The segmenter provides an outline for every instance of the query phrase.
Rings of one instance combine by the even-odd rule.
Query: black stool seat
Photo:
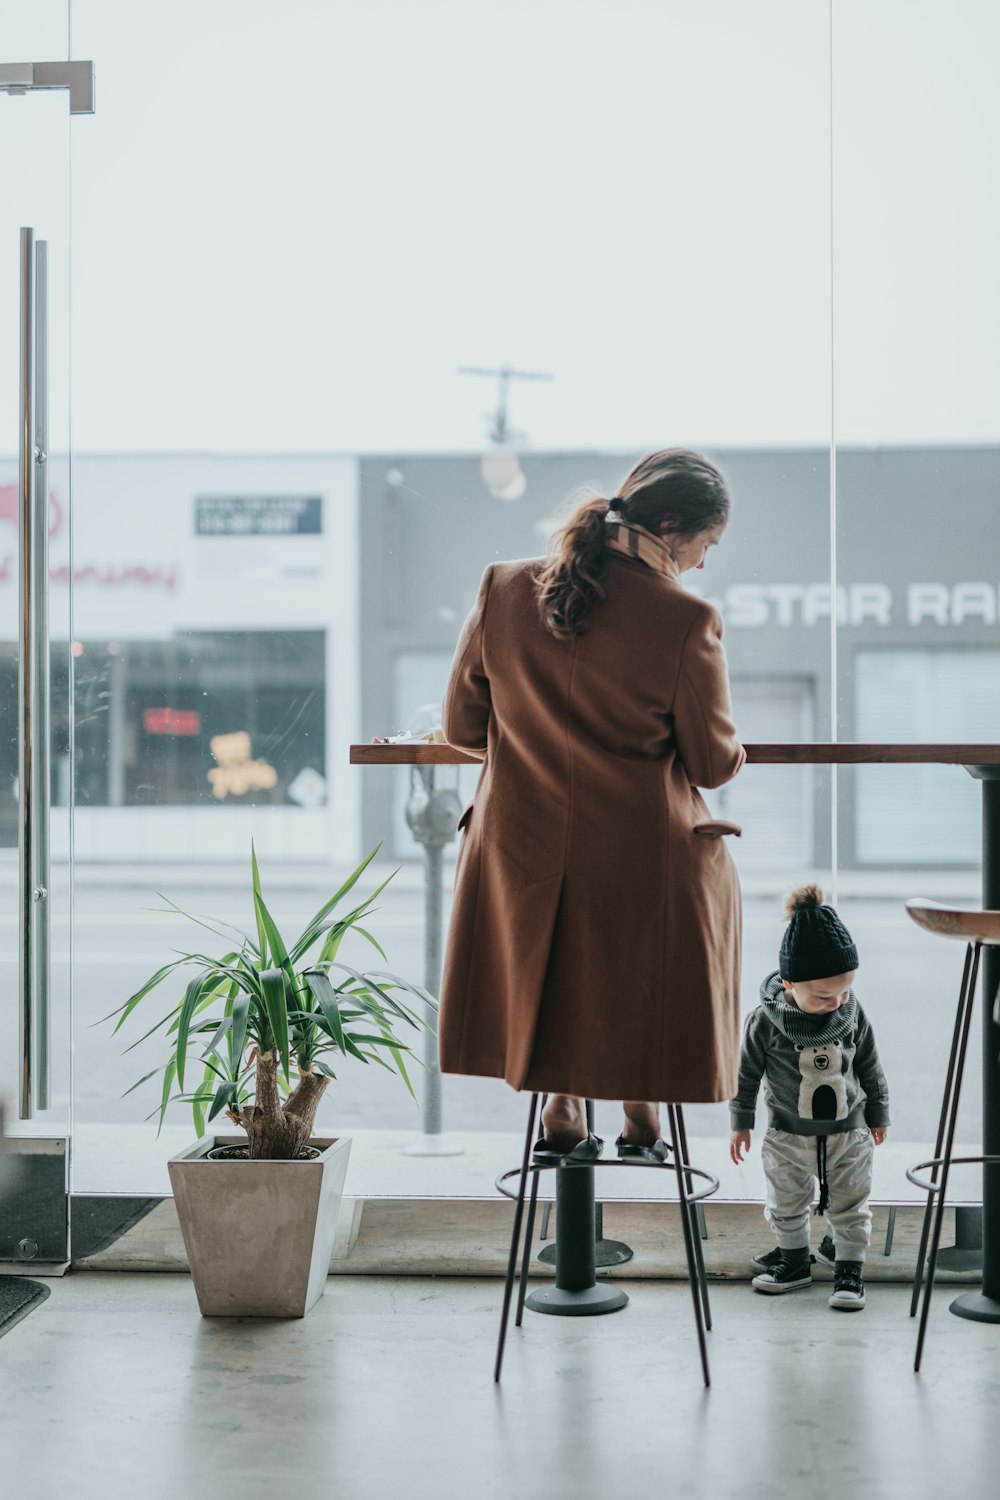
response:
[[[712,1325],[704,1260],[695,1215],[701,1201],[718,1190],[719,1180],[710,1173],[690,1164],[682,1106],[666,1104],[670,1136],[670,1157],[662,1162],[630,1158],[586,1161],[536,1162],[531,1154],[540,1095],[531,1095],[522,1166],[500,1173],[496,1180],[496,1189],[516,1203],[494,1372],[495,1382],[500,1379],[520,1241],[528,1175],[532,1179],[519,1281],[515,1326],[522,1325],[540,1173],[555,1170],[558,1184],[578,1186],[577,1175],[597,1168],[669,1170],[675,1176],[705,1386],[711,1384],[705,1335]],[[572,1294],[558,1307],[541,1306],[535,1310],[585,1313],[617,1310],[627,1302],[625,1295],[604,1282]],[[580,1298],[579,1308],[566,1304],[574,1295]],[[517,1177],[517,1190],[513,1192],[507,1183]],[[588,1103],[588,1125],[592,1125],[592,1106]],[[695,1178],[703,1184],[696,1188]]]
[[[963,941],[966,951],[933,1156],[906,1171],[908,1180],[927,1194],[909,1313],[915,1317],[923,1288],[914,1370],[919,1372],[938,1257],[949,1173],[953,1164],[979,1164],[1000,1167],[1000,1155],[982,1155],[954,1158],[953,1145],[982,947],[1000,945],[1000,911],[959,909],[920,897],[906,901],[906,911],[913,921],[933,935]],[[930,1171],[930,1180],[918,1175]]]

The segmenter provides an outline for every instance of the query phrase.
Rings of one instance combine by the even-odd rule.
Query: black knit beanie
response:
[[[833,908],[823,904],[823,892],[818,886],[808,885],[793,891],[785,903],[785,911],[790,920],[782,941],[779,958],[779,975],[790,982],[818,980],[846,973],[858,969],[858,953],[850,934]]]

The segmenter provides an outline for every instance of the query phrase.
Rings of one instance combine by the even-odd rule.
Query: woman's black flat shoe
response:
[[[662,1138],[649,1145],[641,1145],[626,1141],[620,1136],[615,1143],[618,1156],[620,1160],[645,1161],[656,1163],[663,1163],[671,1148]]]
[[[540,1137],[533,1150],[532,1160],[535,1165],[556,1165],[591,1162],[597,1160],[602,1154],[604,1143],[602,1139],[591,1133],[567,1151],[558,1151],[544,1137]]]

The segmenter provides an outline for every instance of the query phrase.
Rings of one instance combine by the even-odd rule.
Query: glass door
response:
[[[5,356],[0,369],[0,890],[0,1105],[5,1123],[0,1167],[0,1261],[6,1269],[55,1267],[69,1260],[68,1195],[71,1123],[71,818],[72,682],[69,373],[70,141],[76,114],[92,110],[92,69],[67,62],[69,21],[66,0],[43,0],[33,5],[0,4],[0,158],[4,163],[4,190],[0,203],[0,325]]]

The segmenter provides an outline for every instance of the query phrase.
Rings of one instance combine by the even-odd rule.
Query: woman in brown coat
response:
[[[460,638],[442,711],[447,742],[486,759],[473,804],[466,813],[441,997],[440,1050],[442,1071],[504,1078],[515,1089],[548,1093],[542,1151],[597,1155],[601,1144],[587,1134],[584,1098],[623,1099],[626,1118],[619,1152],[634,1155],[659,1148],[659,1103],[728,1101],[737,1085],[741,916],[738,878],[721,834],[738,829],[713,822],[697,787],[716,788],[735,776],[746,758],[732,722],[720,617],[714,607],[682,588],[680,573],[699,567],[725,528],[731,503],[722,474],[700,454],[670,449],[642,459],[612,498],[582,503],[555,537],[550,558],[490,565]]]

